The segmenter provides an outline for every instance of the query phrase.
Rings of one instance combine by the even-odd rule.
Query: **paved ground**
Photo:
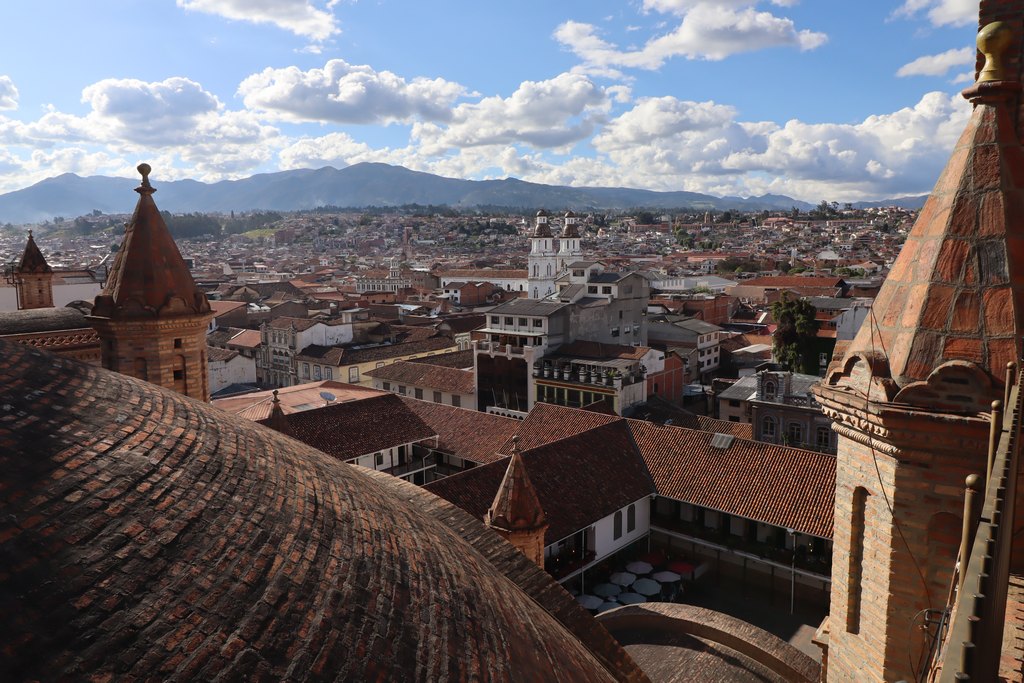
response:
[[[790,614],[790,596],[788,590],[776,590],[773,597],[768,589],[755,586],[745,586],[737,580],[707,576],[692,587],[684,596],[682,601],[722,612],[755,625],[785,640],[820,663],[821,651],[811,643],[811,638],[827,613],[827,609],[823,604],[811,604],[799,601],[799,592],[794,616]],[[818,603],[824,603],[820,597],[816,595]]]

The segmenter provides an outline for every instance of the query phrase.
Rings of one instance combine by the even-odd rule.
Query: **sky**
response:
[[[63,173],[131,177],[142,160],[153,165],[152,181],[188,178],[209,182],[280,170],[383,162],[452,177],[474,179],[514,177],[549,184],[697,191],[717,195],[783,194],[809,202],[875,199],[929,193],[970,114],[959,92],[973,81],[978,2],[966,0],[358,0],[5,0],[0,12],[0,192],[12,191]]]

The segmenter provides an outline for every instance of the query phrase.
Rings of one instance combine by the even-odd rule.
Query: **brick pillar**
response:
[[[956,528],[962,516],[964,478],[970,473],[985,475],[988,423],[984,416],[948,413],[857,397],[841,390],[823,386],[816,391],[826,413],[835,420],[838,442],[834,543],[827,681],[881,681],[914,680],[912,665],[919,673],[926,664],[928,642],[920,628],[924,608],[940,609],[946,606],[959,540]]]

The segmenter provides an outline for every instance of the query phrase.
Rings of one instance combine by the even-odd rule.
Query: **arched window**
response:
[[[774,380],[766,380],[763,385],[763,394],[765,399],[770,400],[774,400],[776,396],[777,392],[777,386]]]
[[[636,515],[635,504],[630,504],[627,509],[627,532],[633,532],[636,528]]]
[[[549,277],[552,273],[552,268],[551,264],[548,264],[546,268],[546,273]]]
[[[765,416],[762,421],[762,438],[775,438],[777,434],[777,424],[775,418],[770,416]]]
[[[869,494],[865,488],[859,486],[853,491],[848,572],[847,588],[848,592],[847,600],[846,631],[852,634],[858,634],[860,630],[861,602],[861,589],[863,566],[866,514],[866,503]]]
[[[618,540],[622,535],[622,511],[620,510],[615,512],[614,519],[613,540]]]
[[[536,264],[534,264],[533,269],[533,273],[534,277],[537,277],[539,273],[539,266]]]

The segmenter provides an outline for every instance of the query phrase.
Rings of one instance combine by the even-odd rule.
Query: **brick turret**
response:
[[[100,335],[103,366],[112,370],[143,379],[204,401],[209,399],[205,334],[212,312],[206,297],[197,287],[169,232],[152,196],[155,191],[148,178],[151,169],[148,164],[141,164],[142,184],[136,190],[140,197],[109,275],[104,291],[96,297],[90,321]]]
[[[540,567],[544,568],[544,539],[548,524],[534,488],[528,476],[518,445],[518,437],[513,437],[512,453],[506,472],[485,519],[486,524],[504,537]]]
[[[28,240],[21,260],[14,273],[17,292],[17,300],[19,309],[53,308],[53,272],[35,242],[31,231],[29,231]]]
[[[827,680],[914,680],[924,666],[930,640],[921,629],[923,610],[945,608],[955,563],[963,505],[963,483],[967,474],[985,474],[989,425],[986,413],[993,400],[1001,399],[1007,363],[1018,359],[1024,301],[1024,155],[1012,118],[1021,86],[1014,76],[983,77],[963,94],[975,105],[973,115],[883,286],[869,316],[841,360],[834,361],[816,395],[839,435],[836,490],[833,571],[827,654]],[[1009,44],[1007,24],[983,29],[978,46],[987,52]]]

